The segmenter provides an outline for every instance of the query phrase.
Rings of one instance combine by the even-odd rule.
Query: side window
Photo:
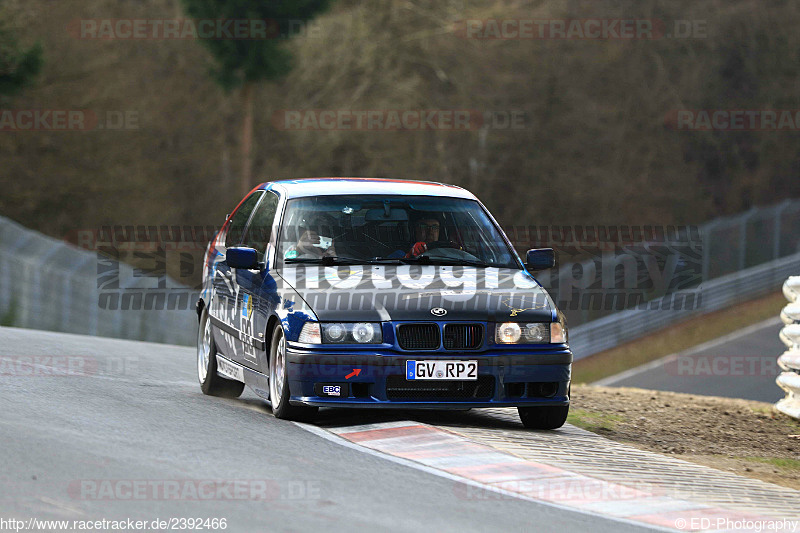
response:
[[[248,220],[252,212],[263,192],[264,191],[256,191],[244,201],[234,215],[228,229],[225,244],[226,248],[236,246],[241,242],[242,235]]]
[[[259,205],[246,232],[243,245],[249,247],[256,249],[262,255],[265,253],[267,245],[270,241],[272,227],[276,213],[279,199],[275,193],[268,191]]]

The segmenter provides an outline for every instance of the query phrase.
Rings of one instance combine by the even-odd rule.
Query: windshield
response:
[[[457,198],[417,196],[325,196],[293,199],[288,202],[282,226],[278,251],[285,262],[374,262],[423,263],[521,268],[517,260],[497,229],[477,201]]]

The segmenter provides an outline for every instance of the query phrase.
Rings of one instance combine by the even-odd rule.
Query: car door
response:
[[[270,290],[266,294],[260,290],[265,285],[275,286],[275,281],[268,269],[239,269],[236,273],[236,280],[240,289],[237,303],[239,310],[239,328],[241,332],[243,363],[266,374],[269,369],[263,368],[258,355],[265,349],[264,344],[266,322],[272,308],[276,305],[277,295],[275,291],[275,298],[270,298]],[[243,239],[242,245],[256,250],[262,262],[267,263],[268,253],[275,244],[274,224],[280,198],[274,191],[267,190],[262,198],[251,218]]]
[[[225,260],[216,262],[213,274],[213,280],[214,294],[212,298],[211,311],[214,337],[218,347],[222,353],[237,361],[237,353],[241,352],[242,348],[238,333],[237,303],[239,290],[234,269],[230,268]],[[264,191],[256,191],[242,201],[229,220],[227,225],[223,251],[240,244],[248,221]]]

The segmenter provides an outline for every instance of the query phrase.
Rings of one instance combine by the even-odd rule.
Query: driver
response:
[[[429,250],[439,239],[441,223],[436,217],[431,216],[427,216],[418,220],[414,227],[416,241],[405,256],[407,258],[415,258]]]

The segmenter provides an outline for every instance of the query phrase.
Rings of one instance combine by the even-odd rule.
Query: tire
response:
[[[197,355],[198,377],[202,392],[207,395],[229,398],[239,397],[243,392],[245,384],[237,381],[226,379],[218,375],[216,356],[217,350],[211,330],[211,322],[209,318],[207,309],[203,309],[201,316],[198,329],[197,348]]]
[[[564,406],[548,406],[526,407],[518,407],[518,412],[523,425],[528,429],[547,430],[557,429],[563,426],[567,419],[569,409],[569,405]]]
[[[271,337],[269,356],[269,373],[270,401],[273,413],[276,418],[282,419],[304,421],[311,420],[318,412],[318,407],[290,405],[289,400],[290,395],[285,351],[286,347],[285,338],[282,325],[277,323]]]

